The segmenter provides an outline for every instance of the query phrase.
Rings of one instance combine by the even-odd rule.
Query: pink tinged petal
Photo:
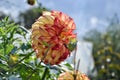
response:
[[[44,60],[44,63],[47,64],[48,64],[49,61],[48,60]]]
[[[67,49],[59,59],[60,60],[62,61],[67,58],[67,57],[70,53]]]
[[[42,41],[47,42],[50,40],[50,37],[41,36],[38,38],[42,44],[44,42]]]
[[[76,27],[71,17],[69,20],[64,23],[68,26],[67,29],[70,30],[68,29],[74,30]]]
[[[51,40],[53,43],[58,43],[59,41],[58,37],[57,36],[53,36],[52,35]]]
[[[56,59],[54,58],[58,55],[57,54],[56,52],[58,51],[53,51],[51,56],[53,60],[54,59]]]
[[[58,50],[63,46],[59,43],[57,44],[55,44],[52,48],[52,50]]]
[[[63,21],[65,21],[67,16],[65,16],[65,13],[64,15],[61,11],[60,14],[60,19]]]
[[[55,30],[50,28],[46,28],[46,30],[49,34],[51,36],[55,36],[56,35]]]
[[[60,26],[58,25],[60,25],[60,21],[59,18],[55,17],[54,21],[54,25]]]

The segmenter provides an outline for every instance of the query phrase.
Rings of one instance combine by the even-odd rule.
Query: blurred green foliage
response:
[[[2,12],[0,10],[0,20],[4,18],[5,18],[6,15]]]
[[[0,21],[0,77],[4,80],[5,80],[11,76],[12,75],[16,75],[20,74],[21,70],[24,70],[19,68],[23,68],[24,65],[28,63],[30,64],[30,61],[28,59],[30,58],[30,54],[31,56],[33,52],[31,49],[31,52],[26,53],[24,52],[27,52],[28,49],[31,48],[29,41],[26,43],[21,40],[24,39],[25,39],[26,33],[26,32],[22,30],[24,29],[20,27],[14,23],[10,21],[9,20],[7,16],[5,19]],[[26,48],[22,49],[23,47],[24,44],[24,47],[28,47],[30,48]],[[27,69],[28,67],[28,71],[29,71],[29,67],[25,66]],[[23,59],[26,58],[26,60]],[[21,74],[20,76],[22,77]],[[24,64],[23,62],[24,60]],[[19,65],[21,66],[18,66]],[[27,74],[27,71],[26,72]]]
[[[105,33],[102,33],[96,30],[92,30],[89,32],[87,34],[84,38],[84,39],[93,43],[93,55],[95,63],[95,69],[93,70],[97,70],[97,76],[93,77],[90,78],[93,80],[120,80],[120,41],[119,43],[120,39],[120,26],[119,19],[115,16],[110,23],[110,24],[107,28]]]
[[[19,23],[25,26],[25,28],[30,29],[31,29],[32,24],[36,21],[35,20],[41,16],[43,11],[46,11],[49,10],[41,6],[40,7],[34,8],[29,9],[24,12],[20,13],[19,16]]]

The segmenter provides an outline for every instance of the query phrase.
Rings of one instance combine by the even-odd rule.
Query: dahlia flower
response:
[[[85,74],[78,72],[77,71],[74,75],[74,72],[64,72],[60,74],[58,78],[58,80],[89,80],[89,79]]]
[[[71,51],[74,50],[76,42],[76,34],[73,33],[73,31],[75,28],[76,27],[74,22],[72,21],[74,20],[65,14],[61,12],[56,11],[52,11],[50,12],[43,12],[43,15],[39,17],[36,21],[32,26],[32,37],[31,35],[32,42],[32,46],[36,53],[37,58],[39,58],[46,64],[51,64],[51,65],[55,64],[59,64],[60,62],[65,60],[68,56],[69,54],[70,56]]]

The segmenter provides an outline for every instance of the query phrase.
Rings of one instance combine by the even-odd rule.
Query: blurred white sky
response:
[[[109,24],[107,20],[107,18],[112,18],[112,17],[116,12],[120,18],[120,10],[119,6],[120,4],[120,0],[37,0],[43,4],[41,5],[52,10],[56,10],[61,11],[67,14],[73,18],[75,22],[77,27],[76,31],[77,31],[79,37],[82,37],[85,33],[86,32],[91,29],[97,28],[97,29],[102,31],[102,29],[103,31],[108,24]],[[29,8],[30,8],[34,7],[29,5],[25,2],[28,0],[1,0],[0,3],[0,10],[10,14],[16,18],[17,14],[20,12],[25,10]]]

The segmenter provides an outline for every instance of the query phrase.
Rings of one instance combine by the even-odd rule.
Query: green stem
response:
[[[76,80],[76,74],[77,73],[73,74],[74,80]]]
[[[74,70],[76,70],[76,54],[77,48],[75,49],[74,58]]]
[[[76,80],[76,54],[77,48],[75,49],[74,58],[74,75],[73,73],[74,80]]]
[[[4,56],[6,53],[6,43],[5,36],[3,36],[3,40],[4,40],[3,44],[4,52]]]
[[[48,68],[46,66],[43,74],[42,77],[42,79],[40,80],[45,80],[45,77],[48,71]]]
[[[32,73],[27,77],[27,80],[31,80],[30,79],[35,72],[36,74],[36,69],[34,69]]]
[[[77,75],[78,73],[80,61],[80,58],[78,61],[76,70],[74,72],[74,76],[73,74],[74,80],[76,80]]]
[[[78,71],[79,70],[80,60],[79,58],[77,65],[77,67],[76,71]]]

